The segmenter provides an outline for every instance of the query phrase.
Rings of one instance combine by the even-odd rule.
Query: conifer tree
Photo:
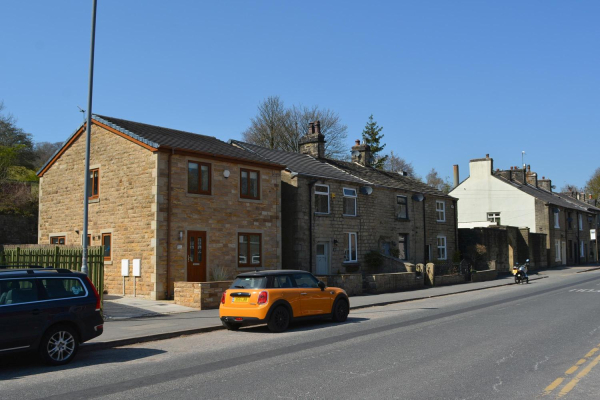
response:
[[[362,133],[364,143],[370,146],[370,150],[374,161],[371,165],[378,169],[383,169],[388,157],[387,155],[384,156],[380,155],[386,145],[385,144],[381,144],[381,140],[384,136],[381,132],[383,128],[378,126],[376,121],[373,120],[373,115],[371,114],[367,123]]]

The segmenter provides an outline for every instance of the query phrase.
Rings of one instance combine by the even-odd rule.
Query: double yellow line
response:
[[[581,359],[574,365],[567,370],[564,377],[558,378],[544,389],[543,396],[549,395],[565,381],[571,375],[578,371],[581,366],[587,363],[592,356],[600,350],[600,345],[591,350]],[[600,355],[599,355],[591,361],[585,368],[581,369],[578,374],[574,377],[565,385],[562,388],[558,393],[557,398],[561,398],[571,391],[579,382],[582,379],[600,362]]]

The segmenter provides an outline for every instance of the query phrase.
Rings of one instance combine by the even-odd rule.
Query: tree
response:
[[[578,186],[571,184],[567,183],[562,186],[560,190],[561,193],[582,192]]]
[[[433,168],[426,176],[426,183],[431,186],[447,194],[451,190],[452,186],[451,185],[448,176],[445,180],[441,178],[436,170]]]
[[[4,108],[4,103],[0,102],[0,146],[18,149],[18,153],[13,161],[17,165],[32,169],[34,168],[33,160],[34,162],[33,142],[30,134],[26,133],[20,128],[16,127],[16,119],[11,114],[5,115],[1,113]]]
[[[378,169],[383,169],[388,157],[387,155],[381,157],[380,155],[386,145],[381,143],[381,139],[385,136],[381,133],[383,127],[379,127],[373,119],[373,115],[371,114],[367,123],[362,133],[362,136],[365,143],[370,146],[371,154],[375,162],[372,163],[373,166]]]
[[[52,143],[50,142],[38,142],[40,143],[35,143],[34,147],[35,161],[35,170],[39,170],[56,152],[57,150],[61,148],[62,144],[61,142]]]
[[[243,141],[272,149],[276,149],[293,152],[299,152],[299,141],[307,133],[309,122],[320,121],[321,132],[325,137],[325,158],[342,158],[348,152],[345,145],[347,126],[341,123],[339,115],[330,109],[322,109],[317,106],[308,107],[300,105],[286,108],[283,101],[277,96],[271,96],[264,100],[258,107],[258,115],[251,119],[251,126],[242,133]]]
[[[408,162],[402,158],[398,157],[392,150],[385,162],[383,169],[387,171],[394,172],[398,172],[402,171],[407,173],[407,177],[408,176],[415,179],[419,179],[414,170],[412,163]]]
[[[593,198],[600,199],[600,168],[597,168],[588,181],[587,181],[585,189],[586,193],[592,194]]]

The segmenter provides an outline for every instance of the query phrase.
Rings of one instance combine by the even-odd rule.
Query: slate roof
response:
[[[243,142],[232,140],[231,142],[274,162],[285,165],[290,171],[309,176],[354,182],[365,185],[379,186],[445,197],[451,197],[426,184],[411,178],[390,172],[381,171],[371,167],[365,167],[356,163],[327,159],[316,159],[309,155],[279,150],[275,150]]]
[[[372,184],[362,179],[358,178],[330,165],[323,161],[315,159],[309,155],[279,150],[270,149],[252,144],[234,140],[230,140],[230,143],[237,145],[269,161],[284,165],[291,171],[302,175],[321,178],[347,181],[362,184]]]
[[[526,184],[521,184],[517,182],[511,181],[499,175],[491,175],[494,177],[540,200],[553,205],[561,207],[573,209],[579,211],[593,211],[595,212],[600,211],[599,209],[590,205],[564,195],[548,191],[542,188],[536,187],[528,183]]]
[[[182,150],[200,153],[211,156],[228,158],[277,167],[283,169],[283,165],[278,164],[222,141],[214,137],[162,127],[132,121],[101,115],[93,114],[92,119],[110,127],[131,138],[146,145],[157,149]],[[85,123],[76,130],[50,158],[38,172],[38,176],[46,169],[73,139],[85,125]]]

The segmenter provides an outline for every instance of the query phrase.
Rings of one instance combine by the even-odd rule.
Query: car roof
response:
[[[86,275],[80,272],[67,269],[55,268],[32,267],[28,268],[5,268],[4,266],[0,266],[0,278],[6,277],[23,276],[33,276],[31,275],[40,276],[68,276],[66,275],[81,277]]]
[[[262,270],[258,271],[255,271],[242,273],[237,275],[237,277],[246,277],[261,276],[284,275],[300,273],[310,273],[309,271],[299,270]]]

